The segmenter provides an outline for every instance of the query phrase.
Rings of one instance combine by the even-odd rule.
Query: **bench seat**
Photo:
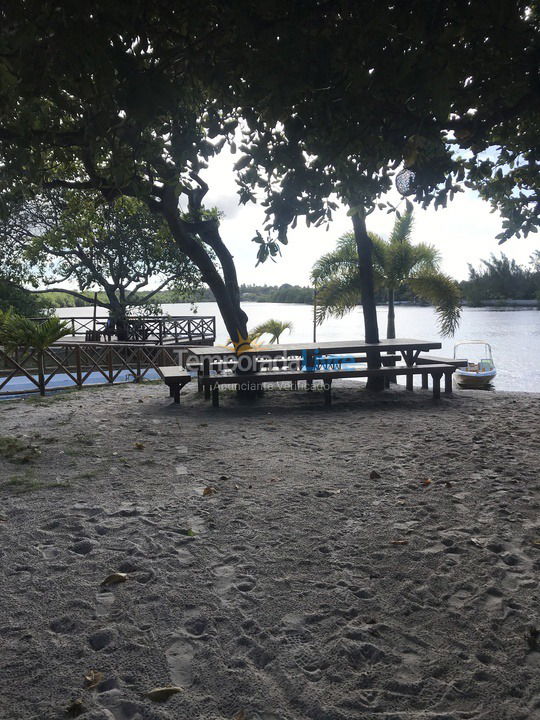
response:
[[[350,370],[336,369],[323,369],[312,371],[302,371],[294,370],[253,372],[240,375],[224,375],[200,376],[199,380],[204,388],[206,398],[211,394],[214,407],[219,407],[219,389],[220,385],[232,384],[243,390],[262,392],[262,383],[291,381],[295,387],[299,380],[305,380],[309,388],[315,380],[322,380],[324,384],[325,405],[331,405],[331,384],[334,379],[381,377],[385,378],[400,375],[407,376],[407,389],[412,390],[412,379],[414,375],[431,375],[433,380],[433,399],[440,399],[440,381],[444,375],[445,381],[445,393],[452,393],[452,375],[456,368],[453,364],[432,363],[423,365],[382,367],[375,369],[366,368]]]
[[[159,372],[163,380],[170,390],[170,396],[174,398],[174,403],[178,404],[180,401],[180,389],[192,380],[190,373],[180,366],[167,366],[165,367],[160,367]]]

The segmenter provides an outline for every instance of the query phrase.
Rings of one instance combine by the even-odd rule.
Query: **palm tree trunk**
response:
[[[365,339],[367,343],[379,343],[379,337],[373,276],[372,243],[367,231],[364,213],[358,212],[353,215],[353,225],[359,261],[360,287],[364,321]],[[384,389],[384,379],[380,377],[369,377],[367,384],[367,389],[375,391],[380,391]],[[368,369],[375,369],[380,367],[380,352],[367,352],[367,359]]]
[[[394,289],[388,289],[388,306],[387,329],[387,339],[395,339],[396,336],[395,331],[395,307],[394,302],[395,296]]]

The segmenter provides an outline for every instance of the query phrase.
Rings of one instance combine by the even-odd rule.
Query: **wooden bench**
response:
[[[427,353],[420,353],[418,357],[418,362],[421,364],[444,364],[451,365],[455,368],[467,367],[467,360],[463,359],[449,358],[444,358],[431,355]],[[422,388],[427,390],[428,384],[428,374],[427,372],[422,375]]]
[[[314,380],[322,380],[324,384],[324,393],[325,405],[331,405],[331,387],[333,379],[340,379],[364,377],[368,378],[376,376],[385,378],[389,376],[405,375],[407,379],[407,389],[412,390],[412,379],[414,375],[421,375],[425,373],[432,376],[434,399],[439,399],[441,379],[445,377],[445,393],[452,393],[452,375],[456,368],[450,364],[433,364],[409,366],[383,367],[377,369],[333,370],[328,369],[312,371],[289,370],[272,372],[253,372],[240,375],[224,375],[204,376],[200,378],[207,398],[212,394],[212,402],[215,408],[219,406],[219,387],[226,384],[235,385],[242,390],[254,391],[261,395],[263,383],[285,382],[289,381],[293,383],[293,387],[297,386],[298,380],[305,380],[309,389]]]
[[[170,396],[174,398],[174,403],[179,404],[180,402],[180,392],[181,388],[191,381],[191,377],[190,373],[180,366],[169,366],[165,367],[160,367],[159,372],[163,380],[170,390]]]

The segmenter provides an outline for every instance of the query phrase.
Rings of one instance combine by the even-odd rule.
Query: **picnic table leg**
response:
[[[176,404],[180,404],[180,383],[175,383],[173,387],[174,389],[174,403]]]
[[[428,372],[426,371],[427,372],[422,372],[422,377],[421,375],[422,381],[422,389],[428,389]]]
[[[206,377],[210,375],[210,362],[209,358],[203,358],[203,373]],[[206,400],[210,399],[210,386],[209,382],[204,384],[205,396]]]
[[[412,374],[408,374],[406,378],[406,388],[407,390],[412,392],[413,390],[413,376]]]
[[[256,394],[259,398],[264,396],[264,391],[263,384],[261,383],[256,383]],[[255,367],[257,372],[260,372],[262,367],[262,363],[260,359],[256,359],[256,362]]]
[[[213,407],[219,407],[219,385],[216,381],[212,386],[212,403]],[[208,389],[210,390],[210,386],[208,385]]]
[[[433,384],[433,397],[436,401],[440,399],[440,384],[442,372],[432,372]]]
[[[325,406],[330,406],[331,404],[331,391],[332,379],[330,378],[331,379],[326,379],[324,383],[324,398]]]
[[[452,394],[452,371],[448,371],[446,372],[445,373],[445,394]]]

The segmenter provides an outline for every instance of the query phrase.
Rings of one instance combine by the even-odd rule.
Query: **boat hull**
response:
[[[484,387],[490,384],[496,376],[496,370],[485,371],[481,372],[476,372],[457,369],[455,375],[456,382],[463,387]]]

